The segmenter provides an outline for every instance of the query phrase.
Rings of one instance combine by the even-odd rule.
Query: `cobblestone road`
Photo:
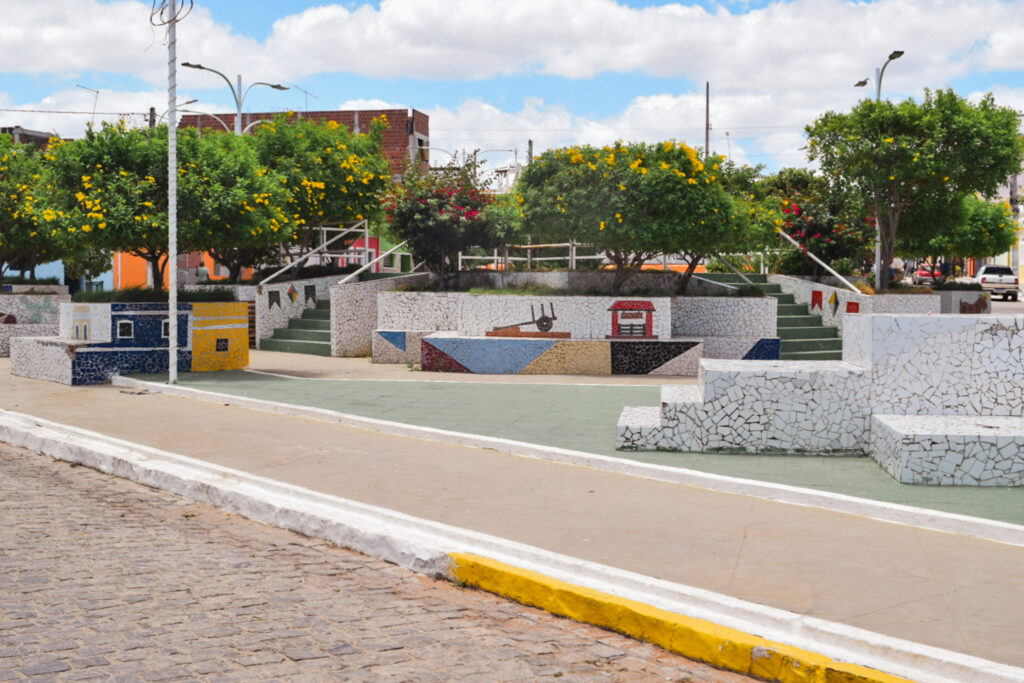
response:
[[[434,581],[380,561],[126,481],[0,444],[0,681],[28,678],[70,680],[414,680],[597,680],[744,681],[748,678],[718,671],[639,642],[499,599],[495,596]]]

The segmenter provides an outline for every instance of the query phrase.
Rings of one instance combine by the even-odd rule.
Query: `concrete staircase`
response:
[[[780,360],[842,360],[842,342],[836,327],[824,326],[820,316],[809,312],[808,305],[796,303],[793,295],[784,293],[779,285],[767,282],[767,275],[749,274],[747,276],[756,287],[777,300],[777,330],[781,343]],[[747,285],[740,277],[731,273],[706,273],[701,277],[737,287]]]
[[[289,319],[288,327],[276,329],[272,337],[262,340],[260,344],[261,350],[267,350],[325,356],[331,356],[330,333],[330,301],[317,301],[316,307],[304,309],[301,317]]]

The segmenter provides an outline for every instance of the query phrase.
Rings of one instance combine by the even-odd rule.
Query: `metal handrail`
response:
[[[349,274],[336,284],[345,284],[383,259],[403,247],[408,242],[406,240],[389,250],[381,254],[377,257],[352,273]]]
[[[729,284],[720,282],[694,274],[692,277],[695,280],[719,286],[738,291],[739,288]]]
[[[839,280],[848,288],[853,292],[859,294],[863,293],[852,284],[825,263],[793,238],[781,230],[776,231],[788,240],[794,245],[803,249],[805,254]]]
[[[744,274],[732,265],[730,262],[720,255],[718,255],[718,259],[724,263],[727,266],[737,275],[744,281],[749,285],[755,286],[753,282]]]
[[[258,284],[260,285],[267,284],[289,269],[293,268],[304,262],[310,257],[323,251],[330,245],[342,237],[352,232],[365,228],[367,222],[365,219],[352,227],[346,229],[320,246],[288,264],[272,274]]]

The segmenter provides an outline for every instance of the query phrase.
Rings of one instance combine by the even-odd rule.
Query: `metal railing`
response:
[[[805,254],[844,284],[849,289],[853,292],[859,294],[863,293],[837,272],[830,267],[815,255],[786,233],[780,230],[776,231],[795,246],[799,247],[803,250]]]
[[[338,235],[326,241],[326,229],[322,228],[324,241],[320,246],[287,264],[260,282],[259,285],[268,284],[283,273],[302,264],[311,257],[326,252],[327,247],[348,234],[361,231],[364,233],[364,253],[368,250],[368,230],[368,222],[364,220],[350,227],[342,230]]]
[[[355,278],[388,256],[396,252],[404,246],[407,242],[406,240],[378,256],[355,271],[347,275],[336,284],[344,284]],[[410,272],[417,270],[422,264],[421,262],[411,269]]]

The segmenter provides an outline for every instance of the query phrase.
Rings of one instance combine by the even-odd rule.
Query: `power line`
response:
[[[146,112],[129,112],[112,112],[73,111],[59,110],[28,109],[14,108],[0,108],[0,111],[5,112],[39,113],[52,114],[85,115],[92,115],[93,113],[101,115],[123,116],[140,115],[146,115]]]

